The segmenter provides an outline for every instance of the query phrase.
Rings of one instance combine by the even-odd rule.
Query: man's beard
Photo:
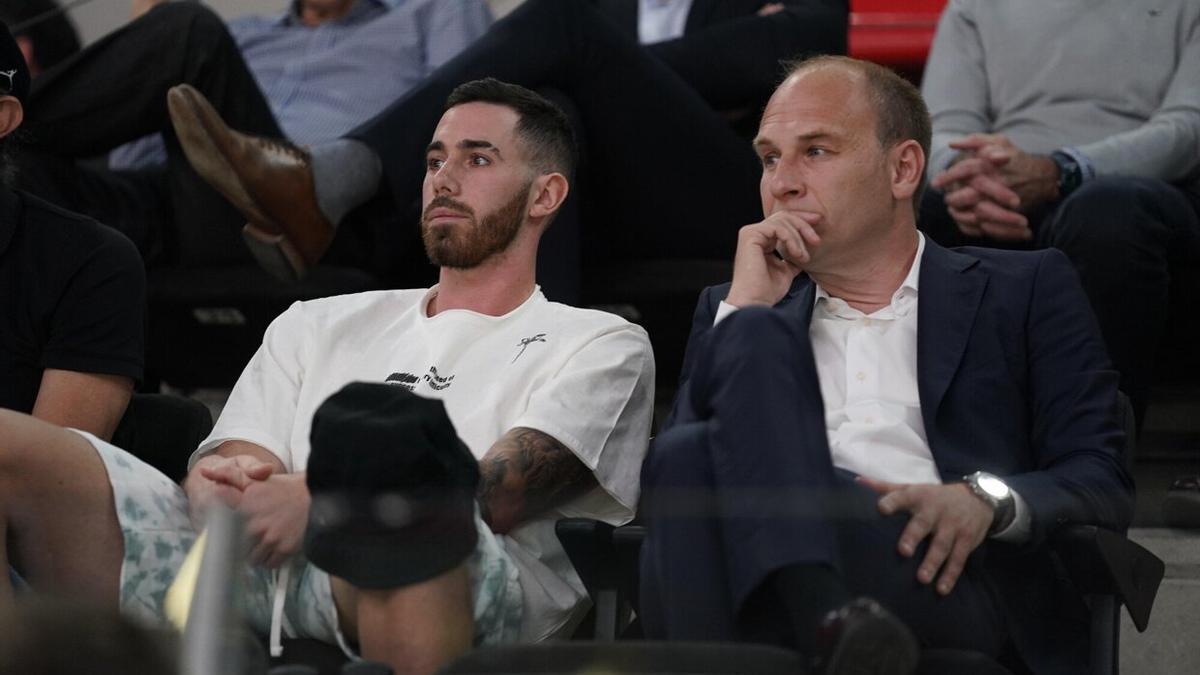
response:
[[[425,206],[422,217],[422,237],[427,255],[431,263],[438,266],[459,269],[470,269],[476,267],[491,257],[507,249],[517,236],[524,221],[530,182],[515,192],[508,202],[479,220],[469,206],[443,195],[436,197]],[[467,216],[468,223],[430,226],[427,214],[435,208],[447,208]]]

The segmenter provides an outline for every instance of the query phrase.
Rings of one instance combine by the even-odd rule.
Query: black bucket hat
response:
[[[478,461],[458,437],[441,401],[421,397],[400,386],[362,382],[349,384],[323,402],[314,415],[310,436],[311,452],[307,468],[307,481],[312,501],[304,545],[307,558],[318,567],[363,589],[395,588],[429,579],[460,564],[475,548],[478,536],[475,523],[475,495],[479,477]]]
[[[0,67],[0,96],[6,95],[13,96],[24,104],[29,91],[31,78],[24,56],[4,21],[0,21]]]

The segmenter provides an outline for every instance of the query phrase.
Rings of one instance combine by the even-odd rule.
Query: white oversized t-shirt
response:
[[[539,289],[509,314],[495,317],[464,310],[447,310],[428,318],[425,310],[435,289],[379,291],[295,303],[267,328],[263,344],[242,373],[213,431],[192,457],[192,462],[228,440],[247,440],[270,450],[292,471],[304,471],[310,453],[309,439],[312,414],[327,397],[351,381],[391,382],[427,397],[442,399],[458,434],[477,458],[482,458],[495,441],[514,426],[538,429],[562,443],[592,470],[600,487],[499,538],[518,567],[524,600],[521,640],[530,642],[554,635],[574,622],[586,593],[555,536],[554,522],[561,517],[590,517],[618,525],[631,519],[638,499],[640,468],[647,449],[653,408],[654,360],[645,330],[611,314],[548,302]]]

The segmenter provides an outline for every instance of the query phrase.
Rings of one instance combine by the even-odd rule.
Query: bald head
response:
[[[845,78],[847,103],[853,109],[854,103],[865,102],[874,121],[875,134],[883,148],[888,148],[907,140],[917,141],[925,157],[929,156],[932,131],[928,109],[916,87],[893,71],[877,64],[842,56],[818,56],[796,62],[788,66],[786,77],[775,93],[780,96],[787,89],[798,84],[801,75],[819,70],[832,77]],[[914,203],[919,204],[921,195],[920,191],[915,195]],[[857,96],[864,97],[856,101]]]

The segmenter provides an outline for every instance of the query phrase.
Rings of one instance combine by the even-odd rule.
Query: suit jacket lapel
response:
[[[934,429],[937,410],[962,360],[988,278],[986,273],[976,268],[979,259],[943,248],[927,239],[919,277],[919,287],[917,348],[918,388],[923,420],[927,430]]]
[[[806,328],[810,325],[812,317],[815,298],[815,285],[807,275],[801,274],[794,280],[790,289],[783,299],[775,307],[781,311],[787,312],[802,326]]]

